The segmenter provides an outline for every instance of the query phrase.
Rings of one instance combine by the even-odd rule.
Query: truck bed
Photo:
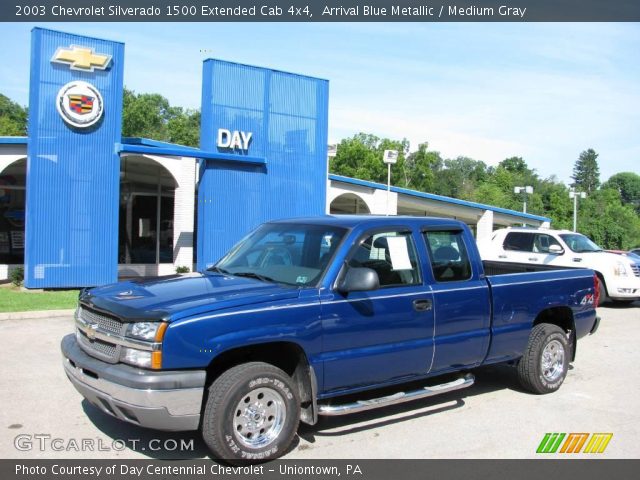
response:
[[[494,276],[508,274],[533,272],[576,269],[575,268],[562,266],[538,264],[520,263],[508,262],[490,261],[482,260],[485,275],[490,276]]]

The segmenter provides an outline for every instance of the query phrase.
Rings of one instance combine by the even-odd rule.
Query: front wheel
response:
[[[517,370],[519,379],[522,386],[533,393],[544,394],[556,391],[561,385],[566,377],[571,353],[566,334],[562,329],[555,325],[543,323],[533,327],[525,353],[518,363]]]
[[[292,442],[297,430],[300,414],[300,402],[292,380],[284,371],[272,365],[261,362],[252,362],[239,365],[228,370],[215,380],[209,389],[209,394],[204,410],[202,424],[202,433],[204,441],[216,457],[234,463],[245,461],[253,462],[274,459],[284,454]]]
[[[599,280],[598,284],[599,292],[599,305],[601,305],[609,301],[611,299],[608,297],[606,285],[603,278],[598,275]]]

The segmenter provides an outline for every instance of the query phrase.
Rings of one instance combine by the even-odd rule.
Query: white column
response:
[[[485,210],[481,217],[479,219],[477,223],[477,228],[476,241],[478,242],[491,240],[490,239],[493,232],[493,210]]]
[[[174,249],[173,260],[174,266],[186,266],[193,270],[194,226],[195,189],[196,169],[196,159],[188,157],[183,157],[180,161],[180,170],[174,173],[179,186],[175,189],[174,210]]]
[[[397,215],[398,194],[395,192],[390,192],[388,193],[386,189],[375,189],[373,192],[370,208],[372,214],[383,215],[389,214],[390,215]]]

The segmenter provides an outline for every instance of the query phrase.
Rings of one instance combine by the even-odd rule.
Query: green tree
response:
[[[599,168],[597,160],[599,155],[592,149],[590,149],[583,151],[574,165],[572,178],[574,181],[572,185],[576,190],[590,194],[596,190],[600,185],[599,174]]]
[[[360,133],[348,139],[344,139],[338,144],[336,155],[330,162],[330,172],[337,174],[387,184],[387,167],[383,162],[383,150],[398,150],[399,154],[397,162],[392,168],[392,185],[413,188],[409,180],[412,174],[407,175],[407,170],[411,166],[405,162],[405,156],[409,146],[407,140],[398,141],[387,139],[381,139],[375,135]]]
[[[464,199],[472,199],[475,188],[479,185],[488,180],[488,169],[485,163],[468,157],[461,156],[454,159],[448,159],[443,162],[443,168],[435,172],[436,182],[434,193]]]
[[[122,135],[126,137],[141,137],[164,141],[169,141],[168,122],[174,115],[168,100],[159,94],[137,94],[133,91],[125,88],[123,99],[123,116]]]
[[[630,172],[621,172],[610,177],[608,181],[603,184],[603,188],[610,188],[619,192],[623,203],[630,205],[635,209],[637,213],[640,213],[640,175]]]
[[[199,144],[200,124],[200,112],[196,110],[185,110],[180,107],[172,107],[166,98],[158,94],[137,94],[133,91],[125,88],[123,99],[123,119],[122,134],[126,137],[141,137],[181,144],[195,147]]]
[[[442,168],[443,162],[439,152],[428,150],[428,143],[424,142],[419,145],[418,150],[409,154],[406,158],[402,165],[402,173],[404,177],[404,186],[425,192],[433,192],[435,187],[436,177],[436,172]]]
[[[22,136],[27,135],[27,121],[28,111],[26,107],[23,107],[12,101],[4,95],[0,94],[0,136]]]
[[[199,146],[200,134],[200,110],[180,110],[174,117],[169,120],[167,126],[170,142],[193,147]]]
[[[542,180],[535,185],[535,192],[540,195],[542,202],[542,208],[540,213],[552,219],[553,228],[566,229],[572,228],[572,210],[573,206],[572,201],[569,197],[569,190],[566,185],[553,177]]]
[[[578,219],[578,231],[588,236],[605,249],[620,249],[627,250],[640,244],[640,219],[631,206],[623,204],[619,192],[613,189],[605,189],[596,191],[580,203]]]

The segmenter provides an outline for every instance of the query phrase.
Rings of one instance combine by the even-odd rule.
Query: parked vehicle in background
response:
[[[605,251],[586,236],[581,234],[566,230],[519,228],[512,227],[495,231],[490,241],[478,243],[482,260],[488,260],[555,267],[559,266],[594,269],[600,280],[600,297],[602,303],[608,299],[617,302],[630,302],[640,299],[640,265],[630,257]]]
[[[631,253],[632,253],[638,256],[640,256],[640,248],[634,248],[636,249],[632,249],[628,252]]]
[[[319,416],[344,415],[470,387],[475,381],[469,370],[482,365],[511,362],[525,390],[541,395],[559,389],[575,356],[577,340],[597,330],[597,278],[592,270],[556,267],[551,272],[501,262],[482,262],[468,226],[456,220],[417,217],[328,216],[265,223],[228,252],[217,264],[204,272],[143,282],[132,281],[86,290],[80,295],[75,332],[62,339],[65,372],[85,399],[109,415],[134,424],[164,430],[199,430],[215,456],[233,462],[270,460],[287,452],[300,422],[315,424]],[[439,376],[428,385],[411,383]]]

